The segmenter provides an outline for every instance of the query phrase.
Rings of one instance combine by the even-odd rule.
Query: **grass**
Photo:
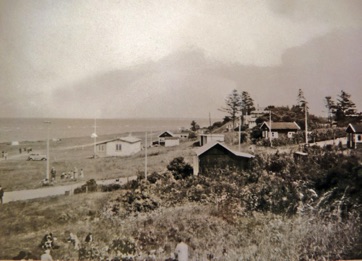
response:
[[[109,157],[93,159],[90,158],[93,153],[93,146],[90,142],[89,138],[71,138],[64,139],[60,142],[50,142],[50,167],[54,167],[57,171],[57,185],[69,184],[70,180],[60,180],[60,174],[63,172],[73,171],[75,167],[79,170],[83,168],[86,179],[107,179],[131,176],[144,171],[145,166],[144,159],[144,151],[128,157]],[[39,142],[23,142],[18,146],[14,146],[4,143],[0,144],[0,151],[7,151],[9,155],[8,160],[0,159],[0,183],[6,191],[11,191],[37,188],[41,186],[41,180],[45,178],[46,170],[46,161],[27,161],[27,153],[19,153],[19,148],[30,147],[37,153],[45,154],[46,142],[42,141]],[[187,161],[192,162],[192,142],[183,142],[180,146],[167,148],[163,147],[153,147],[148,149],[148,172],[164,170],[169,161],[178,156],[183,156]],[[109,136],[100,137],[99,140],[106,140],[115,136]]]
[[[146,258],[148,253],[155,252],[158,260],[164,260],[170,256],[179,238],[187,242],[190,248],[191,260],[298,260],[303,259],[307,261],[323,253],[327,258],[330,252],[336,253],[336,248],[341,249],[354,234],[352,222],[343,223],[327,221],[315,216],[302,216],[288,217],[270,214],[254,213],[250,216],[239,217],[231,222],[224,218],[227,213],[220,213],[220,209],[215,205],[211,204],[204,205],[193,203],[188,203],[173,207],[163,208],[147,213],[137,213],[126,217],[114,215],[107,215],[107,209],[114,204],[123,192],[118,191],[107,193],[98,192],[73,196],[63,196],[19,202],[15,202],[1,206],[0,217],[4,225],[0,226],[0,255],[1,259],[11,259],[18,254],[20,250],[29,251],[38,257],[43,252],[38,246],[45,233],[52,232],[57,238],[57,244],[61,248],[51,251],[54,259],[65,260],[78,258],[78,252],[72,248],[66,240],[69,232],[76,234],[84,246],[84,239],[88,232],[92,232],[94,239],[93,247],[101,256],[113,257],[117,255],[116,246],[120,249],[119,242],[131,242],[136,249],[139,256]],[[329,256],[330,260],[336,256]]]
[[[159,261],[169,257],[180,237],[190,245],[191,260],[309,260],[322,255],[334,259],[343,249],[357,232],[353,230],[356,225],[351,221],[341,223],[331,220],[324,220],[316,216],[297,216],[289,217],[267,213],[266,214],[254,212],[250,215],[234,214],[240,209],[209,203],[191,203],[187,201],[145,213],[133,212],[128,214],[122,207],[121,202],[126,192],[122,190],[113,192],[80,194],[69,196],[60,196],[8,203],[0,206],[0,259],[11,259],[22,250],[31,251],[38,259],[42,251],[38,246],[43,236],[48,232],[52,232],[57,238],[57,243],[61,248],[52,251],[52,258],[62,260],[73,260],[78,258],[78,251],[74,250],[66,240],[69,232],[75,233],[84,245],[84,238],[89,232],[93,232],[94,240],[93,248],[101,256],[113,257],[120,254],[115,249],[124,249],[126,244],[136,247],[137,254],[146,258],[150,252],[155,252]],[[135,175],[144,171],[144,151],[129,157],[113,157],[89,159],[93,152],[92,146],[86,146],[90,138],[63,139],[60,143],[51,143],[51,165],[57,169],[58,177],[62,171],[84,168],[85,179],[104,179]],[[0,150],[9,151],[9,159],[0,161],[0,177],[2,186],[8,191],[13,190],[40,187],[39,182],[44,176],[46,162],[27,162],[25,154],[19,154],[18,149],[7,144],[0,144]],[[148,149],[148,172],[156,171],[162,173],[172,159],[182,156],[187,163],[192,163],[193,152],[191,146],[192,142],[184,142],[180,146],[171,148],[155,147]],[[19,146],[31,146],[34,151],[44,152],[45,142],[29,142]],[[113,214],[111,210],[117,206],[121,214]],[[58,185],[68,181],[60,181]],[[243,146],[244,152],[248,148]]]

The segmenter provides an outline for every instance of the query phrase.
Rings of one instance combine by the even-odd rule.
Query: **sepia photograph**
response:
[[[0,260],[182,261],[271,261],[362,260],[362,0],[0,0]]]

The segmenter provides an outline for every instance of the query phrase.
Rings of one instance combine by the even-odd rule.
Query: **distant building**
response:
[[[301,129],[297,123],[295,122],[271,122],[271,128],[269,127],[270,123],[268,122],[263,122],[263,123],[260,128],[262,131],[262,137],[266,139],[269,139],[270,134],[271,135],[271,139],[280,138],[284,137],[291,138]]]
[[[132,155],[140,151],[141,149],[141,139],[135,138],[137,137],[127,136],[129,137],[124,137],[97,143],[96,146],[96,154],[101,157],[104,156],[127,156]]]
[[[256,122],[257,118],[261,117],[269,113],[270,112],[266,111],[260,110],[250,111],[250,115],[247,115],[243,116],[244,125],[248,126],[249,129],[253,128],[258,125],[257,124]]]
[[[200,146],[203,146],[208,143],[213,142],[224,142],[225,136],[224,134],[200,134],[199,136],[200,138],[199,143],[200,141]]]
[[[349,124],[346,130],[347,136],[347,147],[350,148],[356,148],[362,146],[362,124]]]
[[[208,170],[217,169],[233,168],[237,170],[243,170],[248,168],[250,160],[255,157],[253,155],[246,153],[231,150],[227,146],[220,142],[211,142],[196,150],[196,155],[194,158],[194,162],[193,167],[194,171],[194,175],[202,174],[207,172]]]
[[[178,137],[182,140],[187,140],[189,137],[189,132],[185,131],[184,132],[173,134],[177,137]]]
[[[170,131],[166,131],[162,133],[158,136],[159,142],[159,144],[162,146],[169,147],[174,146],[178,146],[180,142],[180,137],[179,137],[171,132]]]

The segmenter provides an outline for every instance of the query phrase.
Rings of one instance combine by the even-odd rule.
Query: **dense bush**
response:
[[[98,190],[98,187],[96,181],[93,179],[86,181],[86,184],[82,185],[82,186],[77,188],[74,190],[74,194],[84,193],[87,192],[94,192]]]
[[[193,175],[193,169],[191,165],[185,162],[183,157],[177,157],[171,161],[167,167],[168,170],[172,172],[173,175],[176,180],[180,179],[184,179]]]

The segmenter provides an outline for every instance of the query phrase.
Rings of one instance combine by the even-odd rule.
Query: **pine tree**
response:
[[[250,115],[251,111],[255,110],[254,103],[254,102],[249,93],[245,91],[243,91],[241,95],[241,110],[243,115]]]
[[[302,89],[299,89],[298,91],[298,95],[297,99],[298,105],[302,112],[303,110],[303,113],[305,109],[308,109],[308,105],[306,104],[308,104],[304,95],[304,91],[303,93]]]
[[[235,127],[235,122],[238,115],[240,111],[242,100],[241,102],[241,98],[237,90],[235,89],[234,89],[231,94],[228,95],[225,99],[226,106],[218,110],[228,113],[233,124],[233,130]]]
[[[327,108],[328,112],[328,119],[331,123],[332,119],[332,115],[335,114],[336,110],[336,105],[334,100],[332,100],[331,96],[326,96],[325,99],[325,107]]]
[[[339,99],[337,99],[337,104],[338,110],[339,110],[345,115],[343,116],[348,116],[353,114],[356,113],[356,107],[355,103],[351,100],[351,95],[342,90],[341,89],[341,94],[339,95]]]

